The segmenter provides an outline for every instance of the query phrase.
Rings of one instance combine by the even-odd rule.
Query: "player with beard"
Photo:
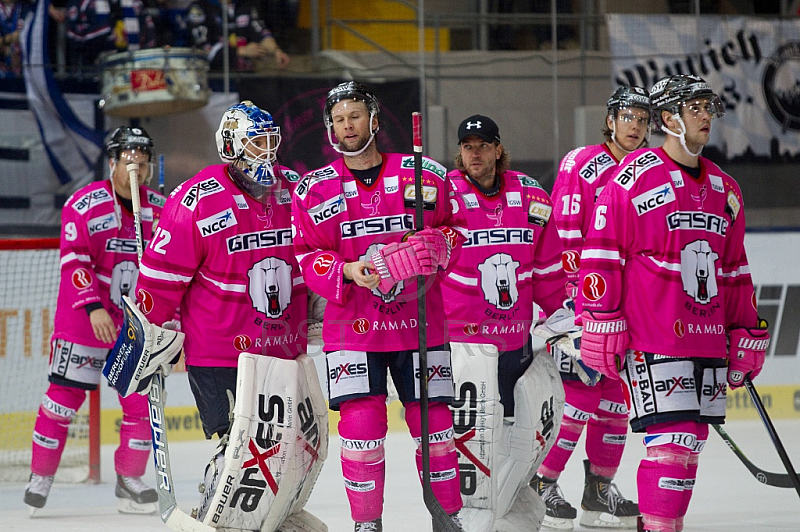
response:
[[[345,82],[328,91],[323,114],[330,144],[344,157],[307,174],[295,191],[294,222],[296,231],[295,250],[308,287],[327,300],[322,333],[326,353],[330,407],[340,412],[341,461],[346,491],[356,532],[381,531],[385,480],[384,443],[387,432],[387,367],[404,407],[406,423],[417,442],[417,468],[422,469],[420,445],[421,429],[418,384],[417,274],[426,276],[428,372],[429,377],[430,467],[433,492],[446,512],[457,521],[461,503],[452,419],[446,404],[454,399],[450,357],[440,282],[462,239],[452,225],[449,196],[450,184],[442,165],[423,157],[422,177],[425,229],[414,234],[414,155],[380,152],[376,144],[380,110],[376,97],[359,82]]]
[[[562,355],[557,361],[566,395],[566,407],[556,444],[545,459],[531,483],[544,499],[547,507],[544,525],[549,528],[570,530],[578,512],[563,496],[557,483],[585,428],[587,458],[584,462],[585,482],[581,505],[583,512],[580,523],[584,526],[602,528],[634,528],[639,511],[636,503],[622,497],[612,482],[621,461],[627,435],[627,411],[619,381],[602,377],[592,386],[586,384],[577,375],[571,358]],[[603,132],[606,139],[602,144],[586,146],[571,151],[562,159],[553,189],[554,217],[564,246],[563,265],[567,274],[569,290],[574,293],[578,279],[581,253],[592,218],[594,203],[622,159],[628,154],[647,145],[650,121],[650,99],[646,89],[635,86],[621,86],[609,97]]]
[[[653,123],[667,135],[662,148],[640,150],[625,157],[598,198],[581,257],[578,303],[584,328],[580,354],[585,362],[611,379],[621,379],[629,406],[632,431],[645,433],[646,456],[638,466],[637,485],[642,518],[638,529],[653,532],[676,532],[684,529],[684,520],[695,485],[699,456],[707,440],[708,425],[724,423],[727,385],[736,388],[760,372],[769,342],[765,321],[758,318],[755,295],[744,246],[745,220],[741,190],[735,180],[699,153],[710,140],[712,120],[725,115],[720,99],[703,79],[689,75],[674,75],[659,80],[650,90]]]

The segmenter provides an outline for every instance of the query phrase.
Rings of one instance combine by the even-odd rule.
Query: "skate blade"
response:
[[[589,528],[606,529],[637,529],[637,516],[615,516],[606,512],[584,511],[581,517],[580,524],[585,527]]]
[[[573,519],[560,518],[545,516],[541,527],[553,530],[562,530],[569,531],[573,530]]]
[[[148,503],[137,503],[130,499],[122,498],[118,498],[118,512],[124,514],[155,514],[158,510],[158,502]]]

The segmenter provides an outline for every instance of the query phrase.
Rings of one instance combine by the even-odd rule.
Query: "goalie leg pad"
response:
[[[321,393],[317,384],[316,390],[309,389],[308,364],[303,363],[303,354],[294,361],[244,353],[239,358],[234,418],[225,455],[225,466],[203,522],[215,528],[228,528],[274,532],[293,510],[295,501],[301,497],[307,481],[313,483],[316,478],[309,475],[321,455],[321,445],[327,445],[327,411],[318,412],[315,407],[319,399],[312,396]]]
[[[146,395],[149,390],[153,374],[162,367],[167,375],[179,356],[186,335],[179,331],[163,328],[150,323],[128,296],[123,296],[123,309],[124,319],[121,331],[115,345],[109,354],[102,372],[108,381],[124,398],[135,392]]]

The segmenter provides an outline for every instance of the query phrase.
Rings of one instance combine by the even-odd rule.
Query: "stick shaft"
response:
[[[144,247],[143,234],[141,220],[141,205],[138,181],[138,163],[129,163],[126,167],[129,174],[130,188],[134,220],[138,259],[140,264],[143,254]]]

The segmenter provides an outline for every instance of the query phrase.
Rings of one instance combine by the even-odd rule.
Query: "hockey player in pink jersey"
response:
[[[626,156],[598,199],[582,253],[578,301],[584,328],[581,349],[582,360],[611,379],[622,378],[633,431],[645,433],[646,458],[639,465],[637,480],[642,531],[673,532],[684,530],[684,518],[691,498],[700,454],[708,437],[708,423],[724,423],[727,386],[741,387],[745,376],[755,377],[761,370],[769,340],[765,321],[758,319],[754,289],[744,247],[745,219],[740,186],[716,165],[699,154],[708,142],[713,119],[724,116],[722,103],[706,82],[696,76],[676,75],[661,79],[650,90],[654,123],[667,135],[662,148],[641,150]]]
[[[142,128],[119,127],[113,132],[106,144],[110,179],[82,187],[68,199],[62,210],[61,251],[61,275],[48,372],[49,387],[39,409],[33,435],[33,447],[30,480],[23,499],[33,510],[45,505],[65,445],[69,425],[85,399],[87,390],[97,389],[105,360],[122,324],[122,296],[134,293],[139,272],[129,176],[126,166],[132,163],[138,164],[143,234],[147,241],[151,238],[164,204],[164,197],[144,186],[152,174],[153,139]],[[116,492],[121,513],[151,513],[156,511],[157,493],[140,481],[147,468],[151,440],[147,399],[139,394],[120,399],[123,415],[120,431],[120,445],[115,454]]]
[[[621,461],[627,435],[627,412],[620,381],[603,377],[592,387],[581,381],[570,358],[562,354],[557,361],[566,394],[566,407],[556,444],[545,459],[532,483],[546,502],[547,510],[544,525],[556,529],[571,529],[578,512],[563,496],[557,483],[586,426],[586,450],[588,459],[584,461],[585,477],[581,524],[588,527],[605,528],[635,528],[639,510],[635,503],[622,497],[612,482]],[[650,120],[650,99],[646,89],[635,86],[621,86],[609,97],[603,133],[607,140],[601,144],[578,148],[570,152],[562,159],[553,189],[554,216],[564,247],[562,261],[572,292],[577,286],[581,253],[592,218],[594,203],[623,157],[647,144]]]
[[[209,166],[173,190],[166,203],[161,223],[143,258],[137,299],[139,307],[148,321],[161,327],[179,312],[189,383],[196,402],[205,435],[209,440],[215,433],[221,439],[214,456],[206,469],[202,502],[195,515],[198,520],[230,527],[216,503],[218,482],[222,476],[236,487],[243,474],[251,484],[275,487],[272,494],[256,489],[251,500],[241,506],[242,516],[230,515],[230,522],[250,523],[242,519],[255,519],[252,525],[262,530],[262,518],[270,511],[283,511],[271,505],[283,472],[277,464],[249,467],[247,462],[233,466],[225,456],[233,415],[229,397],[243,400],[245,407],[253,401],[270,400],[269,415],[262,411],[260,421],[249,427],[250,433],[237,433],[236,438],[249,440],[244,451],[253,453],[253,465],[282,450],[279,458],[300,439],[293,435],[280,445],[280,431],[287,428],[299,429],[295,411],[302,410],[308,423],[313,417],[302,397],[288,397],[288,411],[281,411],[276,420],[272,410],[278,400],[285,406],[281,390],[270,379],[282,370],[278,369],[256,378],[241,372],[240,354],[246,353],[287,360],[297,360],[307,351],[308,293],[295,258],[291,224],[292,195],[300,175],[279,163],[276,155],[282,136],[271,115],[247,100],[226,109],[215,137],[222,164]],[[302,483],[312,464],[301,474],[292,474]],[[317,450],[309,439],[306,447],[316,455]],[[236,513],[240,505],[221,505]],[[253,382],[242,391],[241,382]],[[315,469],[308,491],[319,471]],[[239,449],[232,456],[241,460]],[[290,528],[305,531],[317,528]],[[281,465],[292,462],[281,458]],[[327,428],[323,444],[327,447]],[[254,513],[263,507],[263,515]]]
[[[418,337],[415,275],[426,275],[428,366],[430,398],[430,470],[434,493],[446,512],[455,516],[461,507],[458,468],[452,432],[452,420],[446,403],[453,399],[452,376],[440,281],[451,257],[458,251],[461,236],[451,227],[450,186],[442,165],[423,157],[424,231],[411,235],[414,225],[414,156],[379,152],[375,140],[379,127],[379,105],[375,97],[359,82],[346,82],[328,92],[323,115],[331,144],[344,157],[306,175],[297,188],[294,210],[295,248],[302,271],[310,289],[327,299],[323,328],[328,374],[330,407],[342,413],[338,428],[342,442],[341,463],[356,532],[381,531],[385,472],[383,444],[387,433],[387,367],[391,373],[406,413],[406,422],[418,444],[421,433],[417,383]],[[420,450],[417,451],[417,467],[421,468]]]
[[[501,143],[498,125],[489,117],[477,114],[464,119],[458,128],[459,151],[455,159],[456,170],[449,173],[456,194],[452,206],[457,223],[465,227],[466,242],[443,285],[459,400],[453,406],[461,469],[473,473],[470,482],[462,484],[463,518],[474,531],[515,531],[538,530],[545,513],[544,503],[527,485],[555,438],[557,420],[562,416],[564,395],[556,364],[545,351],[535,355],[530,334],[536,302],[548,316],[559,314],[561,320],[574,326],[574,312],[562,306],[567,298],[565,274],[561,266],[562,245],[552,215],[551,199],[534,178],[509,169],[510,156]]]

